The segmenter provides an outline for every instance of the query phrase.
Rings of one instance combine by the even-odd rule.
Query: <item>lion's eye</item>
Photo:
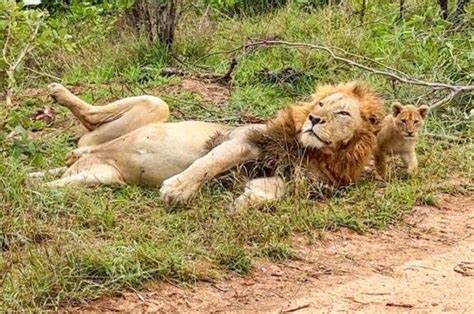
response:
[[[349,116],[350,117],[351,116],[349,112],[343,111],[338,111],[340,112],[336,112],[336,114],[345,116]]]
[[[401,122],[405,124],[406,124],[407,120],[406,119],[402,119]]]
[[[320,102],[317,104],[321,107],[323,107],[325,105],[321,102]]]
[[[419,122],[419,120],[414,120],[414,124],[418,124]]]

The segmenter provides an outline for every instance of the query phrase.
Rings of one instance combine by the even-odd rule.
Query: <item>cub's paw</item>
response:
[[[414,168],[408,168],[407,171],[407,175],[411,177],[415,176],[417,173],[417,169],[416,167]]]
[[[376,181],[381,181],[381,182],[385,181],[385,178],[382,176],[378,174],[376,174],[375,177]]]
[[[177,175],[164,181],[160,189],[160,195],[162,199],[166,204],[173,205],[181,204],[187,202],[195,192],[199,189],[200,185],[196,183],[187,181],[186,179],[182,178],[178,175]]]

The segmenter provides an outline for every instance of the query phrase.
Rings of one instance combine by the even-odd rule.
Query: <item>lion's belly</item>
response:
[[[158,123],[141,128],[118,140],[120,148],[113,153],[115,163],[120,171],[125,181],[129,183],[153,185],[158,185],[168,178],[177,174],[183,171],[197,159],[203,156],[206,152],[205,146],[210,137],[214,135],[218,132],[227,129],[223,126],[204,122],[186,121],[188,122],[166,123]]]

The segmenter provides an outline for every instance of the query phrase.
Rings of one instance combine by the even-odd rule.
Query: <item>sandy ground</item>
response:
[[[327,233],[324,240],[318,240],[310,245],[303,239],[295,239],[299,259],[277,264],[266,261],[258,262],[252,274],[244,277],[232,275],[215,282],[201,282],[186,288],[164,283],[150,285],[145,291],[123,293],[118,297],[100,299],[81,309],[87,311],[98,311],[207,312],[325,312],[423,312],[427,313],[438,312],[472,313],[474,306],[474,196],[452,196],[443,194],[438,196],[438,207],[417,206],[404,222],[388,230],[362,235],[346,230]]]

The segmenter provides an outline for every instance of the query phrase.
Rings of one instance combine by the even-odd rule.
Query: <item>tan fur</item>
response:
[[[89,130],[81,140],[79,147],[68,155],[68,168],[61,179],[48,183],[53,187],[68,185],[127,184],[161,185],[160,194],[166,203],[177,203],[187,201],[203,184],[227,170],[250,161],[272,158],[278,163],[282,162],[281,156],[286,154],[288,159],[294,159],[301,155],[306,161],[306,166],[315,177],[335,185],[346,185],[356,180],[370,153],[383,111],[382,102],[362,84],[354,82],[335,86],[328,85],[317,89],[311,102],[282,110],[277,117],[265,125],[248,125],[236,128],[196,121],[165,122],[169,114],[167,106],[161,99],[151,96],[130,97],[102,107],[88,105],[59,84],[50,85],[51,94],[60,103],[70,109],[73,113]],[[257,203],[282,197],[282,181],[275,177],[249,183],[244,197]],[[260,145],[252,138],[252,134],[261,134]],[[210,151],[205,147],[211,142],[215,146]],[[276,135],[280,141],[266,141]],[[278,184],[278,188],[270,186],[266,184]]]
[[[318,179],[335,186],[348,185],[356,180],[371,154],[375,140],[375,135],[380,129],[380,122],[384,116],[383,102],[361,82],[352,82],[347,84],[333,85],[325,85],[317,89],[311,102],[297,106],[289,107],[281,111],[277,118],[269,122],[268,131],[275,139],[284,138],[282,134],[286,133],[288,138],[293,138],[301,132],[310,114],[326,117],[328,121],[326,125],[329,129],[328,134],[333,137],[327,140],[335,138],[344,138],[347,134],[351,134],[347,142],[337,142],[322,149],[318,148],[309,149],[306,147],[304,151],[305,161],[310,170]],[[336,120],[330,106],[335,107],[338,113],[338,103],[347,103],[350,99],[354,100],[355,112],[360,111],[360,120],[356,128],[346,119]],[[320,102],[324,102],[332,95],[342,95],[336,103],[320,106]],[[297,155],[293,153],[289,158],[294,158],[303,154]],[[327,105],[329,112],[323,112]],[[297,147],[295,142],[291,147]],[[351,127],[346,130],[345,126]],[[288,141],[285,146],[292,142]],[[280,142],[279,147],[283,146]]]
[[[265,188],[246,188],[244,196],[237,199],[235,203],[236,207],[248,206],[247,201],[251,200],[254,205],[281,197],[282,187],[281,178],[293,180],[295,171],[300,171],[303,166],[305,175],[313,182],[321,182],[336,186],[348,185],[356,180],[371,154],[375,141],[375,137],[380,128],[380,122],[384,115],[383,102],[363,84],[354,82],[334,86],[325,86],[318,89],[311,102],[288,107],[280,111],[276,118],[269,121],[265,128],[249,129],[239,145],[236,141],[227,148],[238,152],[247,147],[244,151],[252,148],[254,158],[240,158],[240,164],[252,159],[253,166],[258,170],[253,173],[263,172],[271,176],[264,180],[258,178],[251,180],[259,183],[246,185],[249,187],[258,187],[265,183]],[[193,165],[182,173],[164,182],[161,192],[170,201],[182,198],[182,195],[199,185],[195,180],[201,181],[204,174],[214,173],[216,157],[204,158],[196,162],[207,161],[200,166]],[[226,169],[232,164],[225,162],[217,166]],[[305,134],[310,130],[321,139]],[[225,144],[228,139],[227,135],[221,138]],[[320,123],[312,124],[318,118]],[[272,188],[267,186],[272,184],[276,186]],[[214,150],[219,148],[224,144],[220,144]]]
[[[422,125],[429,111],[427,106],[416,107],[411,105],[402,106],[399,102],[392,103],[392,114],[388,115],[383,121],[381,130],[377,137],[377,144],[374,151],[374,157],[377,175],[377,179],[381,180],[385,177],[386,165],[386,157],[391,155],[400,156],[407,169],[408,174],[413,175],[417,170],[417,159],[415,151],[417,132]]]

